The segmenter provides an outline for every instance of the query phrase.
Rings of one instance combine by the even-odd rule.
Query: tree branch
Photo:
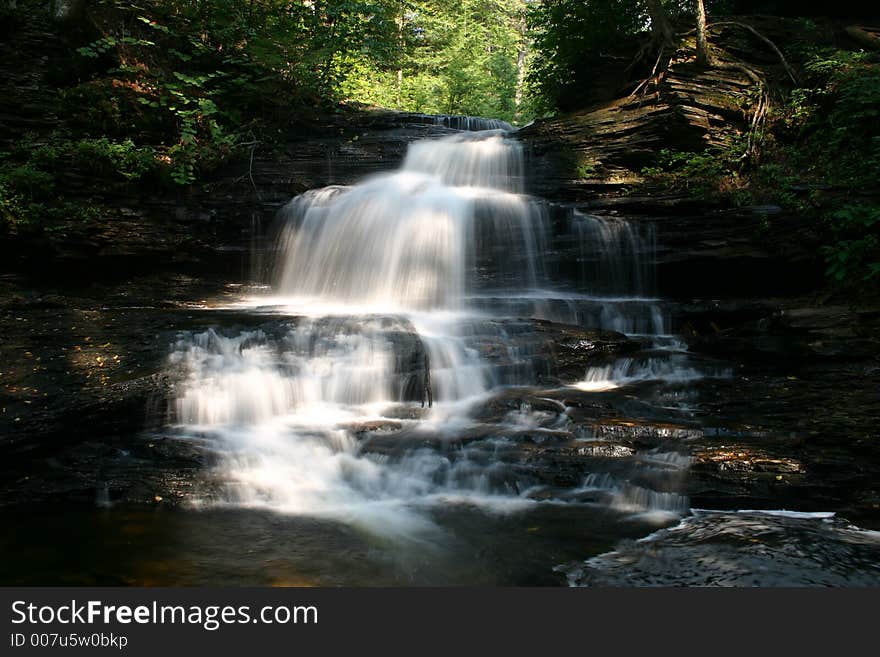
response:
[[[722,21],[713,23],[707,26],[707,29],[727,25],[737,26],[747,30],[771,48],[777,56],[794,84],[799,86],[799,82],[793,69],[789,64],[780,50],[771,40],[760,33],[753,27],[747,24],[733,21]]]

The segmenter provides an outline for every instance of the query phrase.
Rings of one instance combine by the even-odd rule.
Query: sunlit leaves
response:
[[[520,54],[526,47],[524,33],[524,12],[526,3],[522,0],[440,0],[432,2],[397,2],[390,0],[385,2],[385,34],[374,34],[359,51],[347,55],[339,64],[348,69],[340,85],[344,95],[352,100],[417,112],[475,114],[515,120]]]

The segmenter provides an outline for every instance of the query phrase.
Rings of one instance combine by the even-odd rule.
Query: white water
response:
[[[497,119],[490,119],[479,117],[460,115],[434,115],[416,114],[411,117],[420,122],[424,121],[439,126],[441,126],[455,130],[472,131],[503,130],[511,133],[514,129],[512,125],[504,121]]]
[[[675,383],[682,383],[697,380],[706,376],[725,377],[730,376],[730,370],[707,371],[705,367],[699,368],[683,363],[680,355],[672,354],[665,354],[661,357],[633,358],[621,358],[608,365],[589,367],[583,380],[573,386],[584,391],[602,391],[616,388],[633,383],[648,381],[663,381]]]
[[[510,277],[530,288],[538,285],[546,228],[539,204],[521,194],[522,149],[498,131],[463,134],[412,144],[400,171],[375,177],[351,188],[334,187],[311,191],[294,199],[284,210],[285,221],[279,240],[279,258],[276,289],[283,295],[399,312],[461,308],[466,289],[474,285],[480,259],[493,256],[497,275]]]
[[[504,511],[516,507],[516,501],[491,489],[484,473],[469,467],[467,457],[453,462],[430,450],[415,451],[391,466],[382,455],[363,455],[350,425],[383,420],[382,411],[393,402],[397,385],[392,347],[381,332],[380,322],[363,319],[357,323],[309,319],[273,338],[258,330],[225,337],[212,330],[183,338],[176,346],[171,360],[187,374],[174,407],[176,422],[221,457],[216,473],[225,483],[223,502],[301,515],[313,515],[337,519],[387,535],[408,536],[425,531],[431,525],[413,506],[439,503],[451,497]]]
[[[546,317],[559,320],[558,307],[573,314],[563,320],[638,334],[665,335],[669,325],[655,298],[650,263],[654,241],[623,221],[573,214],[574,233],[580,244],[585,294],[553,290],[545,260],[552,234],[544,204],[523,194],[523,157],[520,145],[499,129],[413,143],[400,169],[350,186],[313,190],[292,200],[283,211],[273,295],[243,303],[281,317],[270,329],[225,333],[213,330],[181,336],[171,355],[172,366],[181,373],[173,420],[183,434],[202,442],[219,456],[215,474],[225,484],[220,502],[337,519],[386,535],[413,535],[431,526],[423,509],[439,503],[464,502],[504,513],[532,503],[502,463],[484,459],[485,451],[463,449],[452,455],[430,448],[409,449],[397,457],[362,453],[357,428],[369,423],[374,431],[409,430],[454,438],[474,427],[469,411],[504,383],[522,385],[533,383],[529,355],[518,353],[494,315]],[[579,387],[589,391],[644,378],[686,379],[700,375],[671,360],[623,361],[589,371]],[[684,512],[687,503],[673,494],[620,485],[614,506],[623,512]],[[486,348],[505,350],[508,366],[503,377],[480,354]],[[434,408],[424,409],[426,381],[412,377],[413,361],[429,370]],[[518,416],[508,425],[513,431],[529,427],[528,421]],[[406,342],[417,335],[423,351]]]

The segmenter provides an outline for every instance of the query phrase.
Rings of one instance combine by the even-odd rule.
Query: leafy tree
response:
[[[512,120],[525,118],[523,108],[517,106],[518,91],[521,87],[524,53],[526,49],[524,15],[526,3],[522,0],[436,0],[432,2],[400,0],[387,0],[384,6],[390,28],[386,33],[386,42],[394,47],[383,52],[369,44],[353,57],[351,72],[341,84],[342,95],[354,101],[417,112],[482,115]]]
[[[559,109],[572,109],[594,97],[593,89],[602,86],[602,76],[610,76],[620,85],[632,77],[645,77],[650,73],[659,53],[668,57],[677,36],[692,29],[698,21],[702,7],[705,26],[705,7],[702,0],[548,0],[529,4],[528,19],[535,50],[534,63],[529,72],[529,88],[535,102],[547,114]],[[705,3],[722,11],[726,0]]]
[[[581,105],[589,95],[603,69],[616,58],[619,47],[632,42],[633,35],[640,33],[650,22],[644,7],[638,3],[625,0],[557,0],[530,4],[528,15],[528,23],[533,41],[535,53],[528,75],[529,91],[536,105],[545,113],[551,113],[557,108],[567,109]]]

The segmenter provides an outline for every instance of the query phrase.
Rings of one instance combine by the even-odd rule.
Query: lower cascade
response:
[[[679,491],[690,461],[686,455],[657,448],[625,452],[620,459],[600,459],[568,484],[531,465],[520,447],[569,440],[585,455],[606,449],[601,430],[575,421],[566,394],[605,391],[630,384],[687,381],[726,374],[695,364],[673,334],[663,301],[653,296],[653,233],[615,217],[597,217],[554,206],[524,193],[523,151],[510,130],[494,127],[413,143],[400,169],[349,186],[312,190],[295,198],[281,211],[271,291],[241,300],[235,307],[254,319],[248,329],[218,327],[179,335],[169,359],[176,380],[171,422],[177,437],[198,443],[215,456],[213,474],[220,485],[202,500],[205,505],[232,505],[339,521],[381,536],[414,537],[435,529],[434,510],[460,504],[504,515],[539,505],[593,505],[612,513],[669,519],[688,513],[688,499]],[[571,374],[562,374],[557,352],[560,339],[572,350],[592,350],[599,340],[616,340],[638,352],[616,359],[607,355]],[[452,127],[472,127],[457,118]]]

